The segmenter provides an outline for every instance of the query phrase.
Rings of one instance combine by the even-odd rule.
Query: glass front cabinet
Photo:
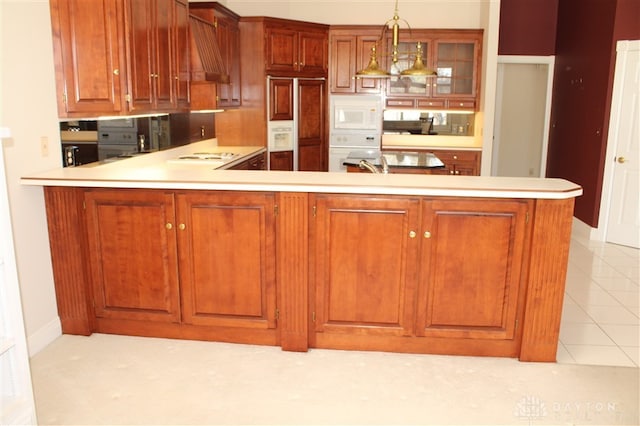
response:
[[[393,66],[391,57],[392,49],[390,38],[387,42],[387,51],[381,62],[391,69],[392,76],[386,83],[386,108],[433,108],[475,110],[478,105],[482,40],[483,34],[482,30],[405,30],[401,35],[401,41],[398,46],[397,62]],[[421,49],[424,65],[438,74],[432,77],[401,75],[402,70],[410,69]]]

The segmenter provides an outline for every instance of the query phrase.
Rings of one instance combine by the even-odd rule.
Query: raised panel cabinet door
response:
[[[183,322],[196,325],[260,329],[272,329],[276,327],[275,244],[274,193],[215,193],[193,192],[177,194],[178,235],[182,296]]]
[[[269,170],[274,170],[293,171],[293,151],[279,151],[277,152],[271,152],[269,155]]]
[[[126,7],[125,11],[127,34],[128,59],[130,74],[129,83],[130,109],[139,112],[161,110],[174,110],[177,106],[175,89],[176,83],[177,62],[174,42],[175,38],[175,0],[125,0]]]
[[[299,33],[299,49],[298,68],[300,72],[307,73],[318,73],[326,75],[328,63],[328,36],[326,32],[303,32]]]
[[[330,344],[332,338],[351,334],[361,336],[413,336],[415,296],[415,282],[420,240],[414,234],[418,224],[419,199],[413,198],[376,196],[318,195],[313,198],[316,213],[311,223],[310,253],[313,272],[310,277],[312,298],[310,306],[315,315],[311,339],[314,344]]]
[[[293,95],[294,97],[293,79],[289,78],[276,78],[272,79],[269,79],[269,120],[273,121],[280,120],[293,120],[294,111],[293,106]]]
[[[421,238],[423,243],[420,265],[420,283],[417,313],[417,336],[462,339],[496,339],[516,341],[516,320],[526,272],[523,262],[528,231],[527,216],[532,204],[526,200],[441,200],[423,200]]]
[[[298,33],[294,30],[272,28],[268,28],[266,32],[266,71],[297,71],[298,67]]]
[[[377,35],[357,36],[357,43],[356,72],[366,68],[368,66],[371,56],[372,47],[377,46],[379,41],[379,34]],[[376,78],[356,78],[356,93],[380,93],[382,79]]]
[[[326,129],[326,83],[324,79],[300,79],[298,82],[298,147],[299,151],[298,162],[298,169],[302,171],[326,171],[327,156]]]
[[[143,320],[162,322],[180,322],[180,304],[177,267],[177,254],[174,221],[173,195],[160,191],[90,190],[85,194],[90,266],[96,317],[112,319]]]
[[[154,89],[154,108],[161,110],[175,110],[177,106],[176,95],[177,56],[175,43],[176,31],[175,10],[176,0],[154,0],[155,6],[155,10],[153,26],[154,35],[153,40],[153,59],[155,63],[152,82]]]
[[[344,35],[330,35],[330,57],[331,55],[329,78],[331,93],[355,93],[355,81],[354,77],[356,72],[356,35]]]
[[[174,71],[175,86],[176,92],[176,100],[180,109],[188,109],[190,102],[190,50],[189,27],[189,17],[188,2],[175,0],[175,47],[176,67]]]
[[[130,106],[131,111],[151,111],[154,106],[154,86],[155,82],[154,71],[155,67],[153,37],[154,5],[154,0],[126,0],[125,17],[126,18],[128,63],[129,67],[129,85],[128,89]]]
[[[122,91],[125,85],[124,79],[126,75],[124,52],[120,48],[119,40],[122,36],[122,10],[118,7],[121,3],[117,0],[51,0],[50,4],[56,74],[58,111],[60,117],[82,114],[117,114],[123,111],[123,100]]]

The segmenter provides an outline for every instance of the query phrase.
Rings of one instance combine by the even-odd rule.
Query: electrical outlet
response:
[[[49,144],[48,137],[46,136],[42,136],[41,139],[41,154],[43,157],[47,157],[49,154]]]

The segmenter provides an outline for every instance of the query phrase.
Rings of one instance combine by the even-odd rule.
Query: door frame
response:
[[[622,73],[618,60],[622,58],[621,52],[626,52],[640,49],[640,40],[619,40],[616,44],[616,60],[612,92],[607,143],[604,165],[603,183],[602,188],[600,204],[600,213],[597,228],[591,228],[590,239],[598,241],[607,241],[608,225],[611,212],[612,191],[615,163],[609,159],[615,159],[618,148],[618,125],[619,104],[615,102],[621,95],[622,88],[620,84],[618,75]]]
[[[548,65],[547,78],[547,84],[543,130],[543,135],[540,170],[540,176],[545,178],[548,150],[552,98],[555,61],[555,56],[536,56],[514,55],[498,55],[498,65],[503,64],[515,64]],[[502,105],[502,95],[504,74],[502,68],[497,66],[497,74],[494,128],[491,168],[491,175],[495,176],[497,172],[499,148],[500,142],[500,132]]]

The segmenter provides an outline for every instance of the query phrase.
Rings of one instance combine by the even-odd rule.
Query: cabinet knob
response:
[[[167,230],[171,230],[173,227],[172,223],[166,223],[166,225],[165,226]]]
[[[119,76],[119,69],[114,69],[113,72],[113,74],[117,76],[118,74]]]
[[[417,234],[416,233],[415,231],[410,231],[409,233],[409,237],[411,238],[415,238]]]
[[[181,230],[185,230],[186,226],[184,223],[180,223],[178,226],[179,229]]]
[[[429,231],[425,231],[424,234],[424,238],[429,239],[431,238],[431,233]]]
[[[625,157],[621,157],[623,156],[617,158],[617,162],[621,164],[626,162],[626,161]]]

